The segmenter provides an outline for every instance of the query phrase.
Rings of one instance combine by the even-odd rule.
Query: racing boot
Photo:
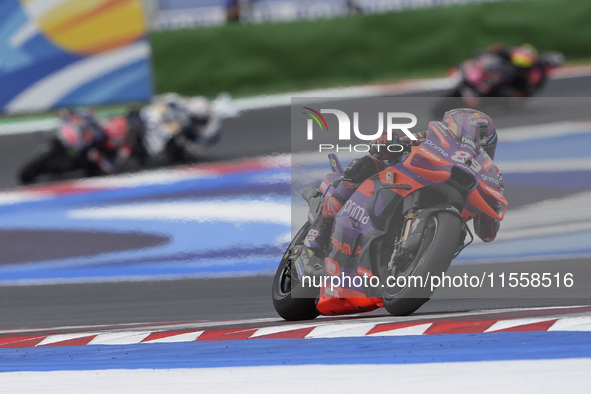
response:
[[[296,264],[296,268],[298,272],[303,269],[304,275],[311,277],[322,277],[325,271],[324,266],[323,258],[321,258],[310,249],[308,248],[302,248],[301,253]],[[301,262],[301,264],[297,263]]]

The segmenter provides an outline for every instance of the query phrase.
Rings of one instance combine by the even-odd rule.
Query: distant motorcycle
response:
[[[95,176],[111,174],[119,172],[127,158],[131,156],[132,146],[128,140],[127,131],[127,120],[122,117],[117,117],[102,124],[92,116],[73,114],[71,113],[61,121],[57,129],[52,132],[46,147],[20,170],[18,177],[21,184],[31,184],[43,177],[51,179],[57,179],[80,172],[84,176]]]
[[[535,65],[528,69],[526,75],[517,77],[514,69],[508,68],[501,58],[492,53],[485,52],[466,60],[458,67],[452,68],[447,75],[452,81],[453,87],[447,97],[461,97],[466,106],[474,108],[479,106],[482,98],[493,97],[528,97],[541,89],[552,71],[562,66],[564,58],[560,52],[545,52],[541,54]]]
[[[155,102],[141,109],[136,115],[136,120],[142,126],[138,139],[140,146],[136,151],[142,153],[144,159],[149,158],[164,157],[173,162],[191,161],[201,159],[210,148],[218,143],[221,135],[221,124],[224,119],[236,116],[237,112],[232,106],[230,97],[224,94],[220,95],[212,102],[203,97],[184,98],[175,94],[169,94],[157,98]]]

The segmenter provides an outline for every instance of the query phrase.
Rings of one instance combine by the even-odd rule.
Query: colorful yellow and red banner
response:
[[[57,107],[97,105],[149,100],[152,94],[150,51],[141,0],[3,0],[0,5],[0,112],[20,112],[41,111]]]

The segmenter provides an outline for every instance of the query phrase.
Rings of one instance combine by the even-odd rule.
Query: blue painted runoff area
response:
[[[330,365],[359,364],[404,364],[446,362],[583,358],[591,357],[591,332],[527,332],[523,333],[500,333],[386,337],[306,339],[259,339],[228,341],[199,341],[191,343],[115,345],[95,345],[64,347],[46,347],[11,349],[0,349],[0,372],[26,371],[132,369],[210,368],[215,367],[268,366],[321,364]]]

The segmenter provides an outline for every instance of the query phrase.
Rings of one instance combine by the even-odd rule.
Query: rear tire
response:
[[[316,318],[319,314],[316,308],[316,298],[292,298],[292,286],[298,286],[298,282],[294,283],[291,263],[292,251],[295,246],[302,245],[305,237],[311,226],[308,221],[299,231],[296,235],[284,254],[274,277],[272,288],[272,294],[273,304],[278,314],[284,319],[289,321],[308,320]]]
[[[404,272],[404,276],[421,276],[425,282],[428,276],[440,276],[447,271],[462,239],[461,235],[462,221],[458,215],[444,211],[436,213],[428,218],[423,237],[416,256],[408,269]],[[383,300],[385,309],[394,316],[405,316],[413,313],[428,301],[433,292],[430,290],[429,283],[425,283],[424,287],[415,286],[398,289],[386,288],[386,295]]]
[[[19,174],[19,180],[21,184],[25,185],[29,184],[34,183],[37,178],[45,172],[50,158],[48,154],[45,153],[35,158],[31,161],[25,165]]]

